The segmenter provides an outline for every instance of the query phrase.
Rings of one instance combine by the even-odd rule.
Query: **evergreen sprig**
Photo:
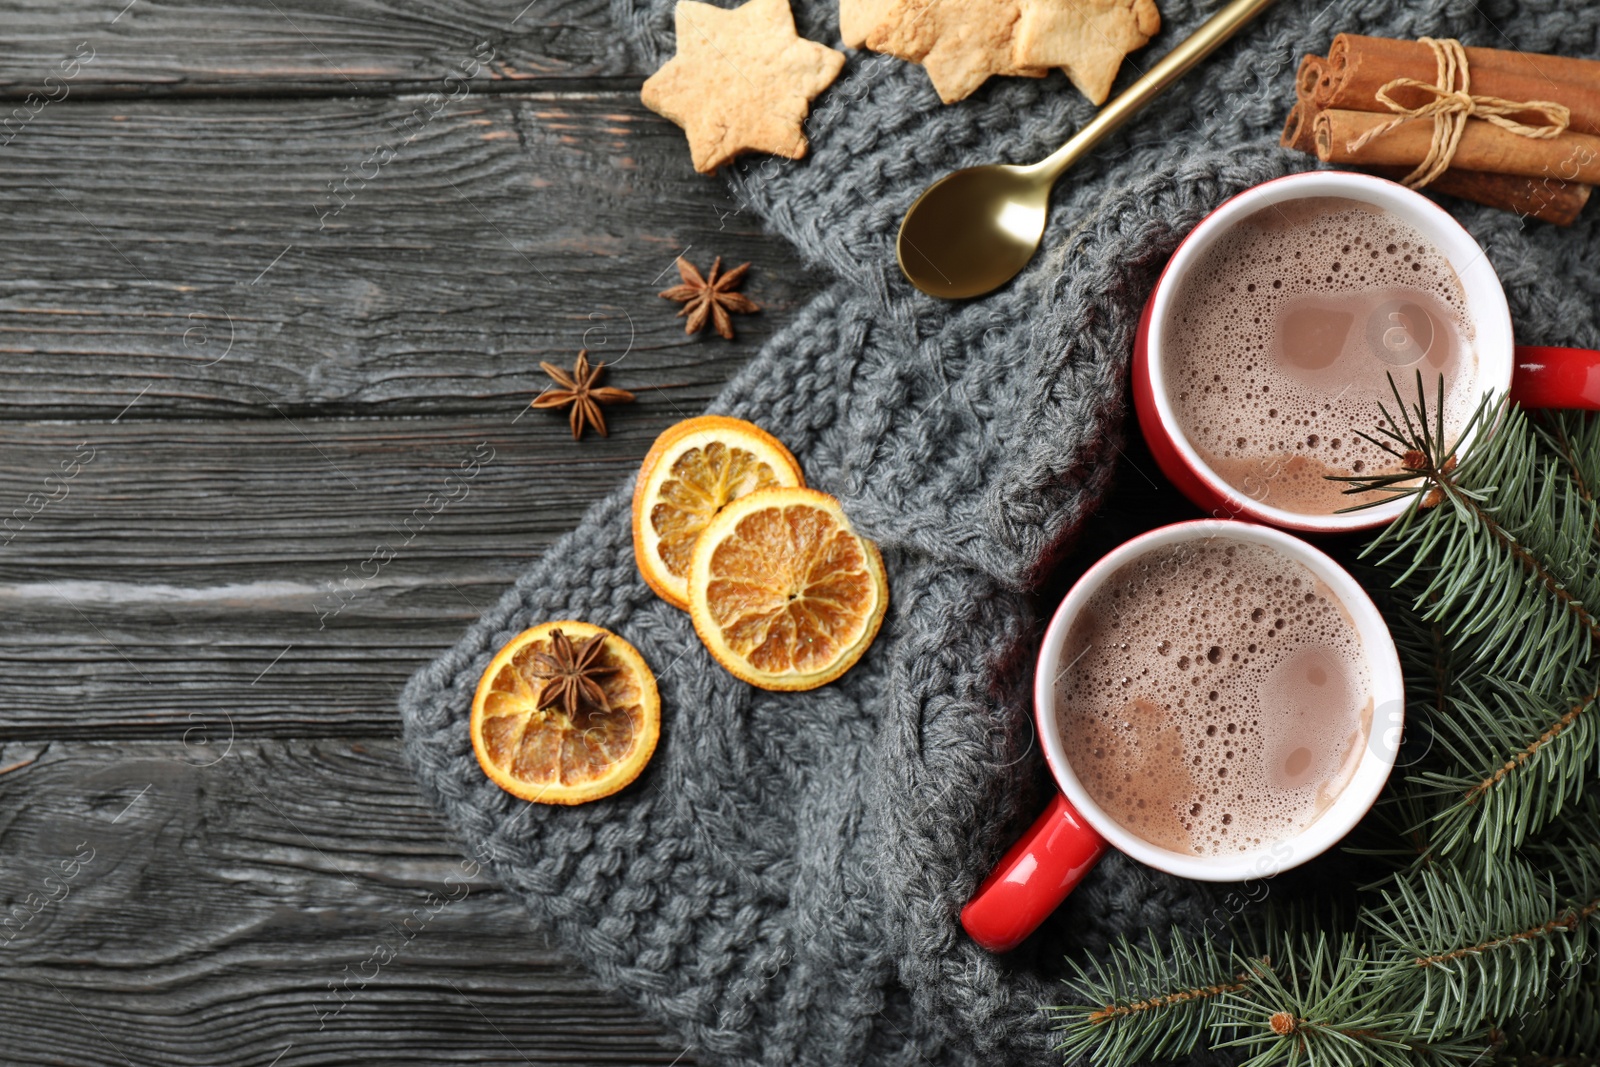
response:
[[[1086,1054],[1091,1063],[1129,1063],[1186,1056],[1207,1041],[1219,1018],[1216,1010],[1220,997],[1240,991],[1258,980],[1254,971],[1211,940],[1188,941],[1173,931],[1170,953],[1121,939],[1112,945],[1103,959],[1090,960],[1086,966],[1073,958],[1068,960],[1075,973],[1071,982],[1078,1004],[1048,1010],[1057,1018],[1068,1021],[1081,1018],[1087,1025],[1068,1028],[1059,1049],[1069,1061]]]
[[[1236,1050],[1250,1067],[1280,1065],[1499,1063],[1520,1067],[1600,1067],[1600,659],[1600,416],[1529,413],[1503,401],[1485,400],[1456,435],[1447,434],[1443,382],[1430,398],[1418,376],[1415,400],[1404,402],[1397,387],[1372,440],[1395,460],[1391,474],[1349,480],[1350,492],[1409,498],[1410,505],[1364,552],[1374,582],[1393,586],[1388,614],[1408,679],[1407,739],[1373,827],[1388,826],[1386,838],[1364,848],[1391,864],[1391,874],[1360,892],[1363,903],[1348,920],[1286,918],[1276,896],[1237,922],[1233,947],[1175,932],[1163,947],[1121,944],[1104,963],[1072,964],[1075,1005],[1053,1010],[1068,1060],[1084,1055],[1096,1067],[1125,1067],[1209,1047]]]
[[[1422,770],[1412,778],[1423,794],[1437,796],[1444,804],[1433,817],[1430,838],[1442,852],[1451,853],[1471,845],[1503,855],[1561,814],[1565,806],[1581,794],[1593,776],[1600,753],[1600,674],[1593,666],[1584,672],[1576,691],[1552,698],[1519,683],[1486,676],[1447,688],[1441,714],[1429,724],[1435,741],[1449,761],[1443,768]]]
[[[1534,689],[1571,684],[1600,634],[1600,622],[1586,605],[1600,603],[1600,538],[1600,510],[1566,474],[1564,462],[1538,447],[1543,441],[1520,408],[1488,399],[1479,405],[1460,435],[1447,435],[1442,380],[1431,414],[1419,372],[1416,401],[1407,406],[1391,378],[1397,408],[1382,407],[1382,429],[1367,438],[1395,458],[1403,473],[1352,481],[1351,493],[1379,489],[1413,498],[1413,506],[1378,535],[1366,554],[1382,553],[1379,565],[1402,566],[1395,582],[1414,588],[1413,609],[1424,621],[1446,620],[1454,640],[1469,643],[1482,672],[1519,681]],[[1456,438],[1472,440],[1475,445],[1459,458],[1454,450]]]
[[[1593,951],[1596,910],[1600,910],[1600,848],[1598,844],[1572,866],[1564,892],[1553,875],[1514,858],[1498,876],[1492,893],[1485,893],[1481,877],[1451,866],[1426,865],[1381,891],[1382,904],[1362,914],[1364,922],[1373,929],[1380,958],[1370,976],[1373,987],[1398,991],[1411,1006],[1410,1029],[1431,1039],[1503,1021],[1546,1001],[1558,976],[1578,971]]]
[[[1372,983],[1367,949],[1351,934],[1334,943],[1325,932],[1305,935],[1282,955],[1289,962],[1275,969],[1264,962],[1253,965],[1258,980],[1224,998],[1224,1005],[1233,1010],[1234,1018],[1217,1020],[1216,1030],[1237,1032],[1213,1047],[1240,1047],[1253,1054],[1242,1067],[1303,1063],[1339,1067],[1404,1067],[1419,1063],[1466,1063],[1483,1056],[1488,1043],[1484,1035],[1436,1041],[1422,1038],[1408,1013],[1393,1006],[1393,998]]]

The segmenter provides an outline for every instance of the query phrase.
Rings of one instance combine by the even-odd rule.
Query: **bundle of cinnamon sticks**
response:
[[[1463,49],[1471,97],[1527,105],[1531,117],[1511,111],[1501,124],[1473,115],[1465,119],[1446,170],[1425,186],[1429,189],[1561,225],[1573,223],[1600,179],[1600,61],[1471,47]],[[1397,180],[1407,179],[1436,151],[1435,116],[1406,117],[1398,108],[1418,109],[1460,88],[1460,81],[1435,93],[1399,81],[1409,79],[1436,86],[1442,65],[1435,47],[1425,42],[1338,34],[1325,57],[1306,55],[1297,73],[1296,98],[1280,142],[1330,163],[1356,167]],[[1551,112],[1566,119],[1559,133],[1547,126]]]

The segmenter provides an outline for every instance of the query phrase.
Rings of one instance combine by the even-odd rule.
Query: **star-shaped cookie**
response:
[[[789,0],[752,0],[731,11],[693,0],[679,0],[674,10],[678,53],[645,82],[641,95],[643,104],[685,129],[695,170],[709,174],[742,152],[761,151],[791,158],[802,158],[808,147],[802,128],[812,99],[835,80],[845,61],[844,53],[797,36]]]
[[[1125,55],[1145,45],[1160,29],[1160,16],[1154,0],[1024,0],[1015,35],[1014,61],[1028,66],[1061,67],[1077,88],[1097,105],[1105,102]]]
[[[1022,10],[1021,0],[892,0],[887,13],[865,36],[866,47],[924,65],[943,103],[952,103],[968,96],[993,75],[1045,76],[1046,67],[1016,63],[1013,57],[1014,35]],[[870,16],[870,6],[864,6],[856,13]]]
[[[887,20],[896,0],[839,0],[839,22],[841,39],[846,46],[852,48],[862,48],[872,31]]]

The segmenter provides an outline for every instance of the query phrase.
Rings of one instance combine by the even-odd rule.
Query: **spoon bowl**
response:
[[[1032,166],[993,164],[959,170],[931,185],[914,203],[903,220],[897,240],[897,259],[904,274],[915,287],[931,295],[951,299],[974,297],[999,288],[1021,271],[1036,251],[1044,232],[1051,188],[1064,171],[1275,0],[1234,0],[1178,45],[1103,109],[1059,150]]]
[[[1050,182],[1041,182],[1030,167],[993,164],[957,170],[927,188],[902,221],[897,241],[897,256],[904,271],[924,292],[953,300],[990,292],[1016,275],[1033,256],[1042,237],[1048,209]]]

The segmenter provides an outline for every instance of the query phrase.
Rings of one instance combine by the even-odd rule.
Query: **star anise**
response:
[[[741,293],[731,291],[742,282],[749,266],[747,262],[719,276],[721,260],[719,255],[715,260],[708,276],[702,277],[696,268],[681,257],[675,260],[683,283],[659,292],[660,297],[685,303],[678,317],[688,316],[685,332],[691,334],[699,332],[710,320],[719,336],[731,340],[734,336],[730,313],[752,313],[760,310],[760,306]]]
[[[632,402],[635,395],[625,390],[594,385],[606,367],[605,363],[588,364],[587,350],[580,350],[571,375],[546,361],[539,365],[561,388],[547,389],[531,402],[531,407],[543,409],[571,406],[569,418],[573,439],[580,439],[585,426],[593,426],[602,437],[608,434],[600,405],[615,402]]]
[[[595,677],[615,672],[620,668],[598,666],[596,662],[606,637],[604,633],[595,634],[576,648],[561,629],[550,631],[551,653],[534,653],[537,666],[531,671],[534,677],[547,680],[537,701],[540,711],[559,705],[569,719],[575,718],[581,705],[586,702],[604,713],[611,710],[604,692]]]

